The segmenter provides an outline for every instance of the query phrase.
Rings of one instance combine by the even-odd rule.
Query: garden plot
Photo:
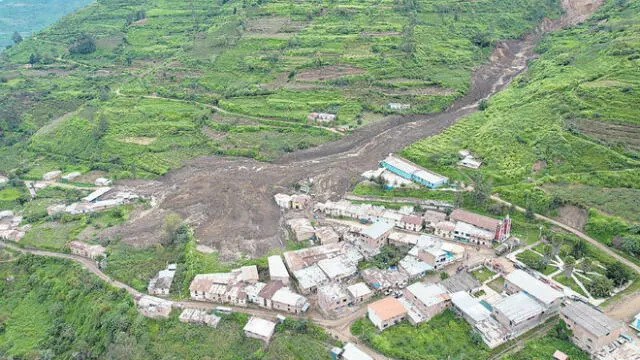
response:
[[[295,77],[296,80],[301,81],[324,81],[339,78],[344,76],[362,74],[366,72],[364,69],[362,69],[348,65],[342,64],[338,65],[333,65],[323,66],[315,68],[302,70]]]

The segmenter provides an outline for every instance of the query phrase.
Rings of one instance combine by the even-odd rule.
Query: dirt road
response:
[[[354,185],[362,172],[376,167],[378,161],[391,152],[395,152],[420,139],[438,134],[453,124],[460,118],[475,111],[479,101],[503,89],[514,76],[526,69],[527,61],[535,57],[532,50],[541,33],[556,29],[583,17],[597,7],[597,0],[564,0],[567,13],[561,20],[543,22],[538,28],[538,32],[520,40],[510,40],[499,42],[488,63],[475,69],[470,92],[441,113],[426,115],[394,116],[359,129],[337,141],[286,155],[269,164],[249,159],[233,159],[228,157],[208,156],[198,158],[154,181],[124,181],[125,185],[135,187],[135,193],[154,197],[158,205],[145,214],[115,228],[106,230],[103,235],[119,235],[126,243],[141,246],[157,243],[160,237],[163,220],[167,214],[175,211],[196,228],[196,236],[202,243],[219,251],[222,259],[232,259],[244,254],[263,255],[271,249],[282,245],[279,221],[281,214],[273,200],[273,194],[282,191],[292,191],[293,184],[309,178],[313,179],[313,191],[320,200],[339,198]]]

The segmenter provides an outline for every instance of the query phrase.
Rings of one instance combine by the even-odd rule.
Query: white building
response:
[[[266,343],[268,343],[273,335],[275,330],[276,323],[271,321],[256,317],[252,316],[244,327],[243,329],[245,336],[256,339],[264,341]]]
[[[306,312],[310,306],[305,297],[291,291],[289,288],[284,287],[277,290],[273,295],[271,299],[272,304],[272,308],[276,310],[284,311],[296,314]]]
[[[327,276],[331,281],[340,281],[346,278],[353,276],[357,271],[357,264],[355,264],[348,259],[346,255],[340,255],[333,258],[326,259],[320,260],[317,264],[320,268]]]
[[[167,268],[158,272],[150,281],[148,286],[148,290],[149,294],[154,295],[168,295],[170,291],[171,286],[174,276],[175,276],[176,264],[169,264]]]
[[[308,267],[299,270],[295,270],[293,274],[297,281],[299,290],[303,294],[315,293],[318,287],[323,285],[329,282],[329,280],[325,274],[318,265],[315,264]]]
[[[274,195],[274,198],[276,203],[280,208],[285,209],[290,209],[291,207],[291,196],[286,194],[279,193]]]
[[[516,269],[505,277],[505,288],[510,293],[515,293],[521,291],[523,291],[543,305],[545,309],[553,311],[558,310],[562,299],[564,295],[559,291],[554,289],[550,286],[535,278],[523,270]]]
[[[360,282],[353,285],[347,287],[347,290],[352,299],[353,303],[356,304],[362,303],[368,301],[372,296],[373,298],[374,293],[364,282]]]
[[[280,255],[273,255],[268,257],[268,263],[270,279],[273,281],[282,281],[284,285],[288,285],[290,280],[289,274],[283,261]]]

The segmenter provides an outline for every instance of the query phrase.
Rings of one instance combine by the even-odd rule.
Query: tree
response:
[[[566,324],[563,320],[559,320],[557,324],[554,326],[552,334],[555,337],[561,340],[568,341],[573,336],[572,331],[568,328]]]
[[[84,33],[75,43],[70,46],[69,52],[73,54],[88,54],[94,52],[96,48],[95,40],[90,36]]]
[[[38,54],[31,54],[29,58],[29,64],[34,65],[40,61],[40,55]]]
[[[544,244],[542,248],[542,253],[544,257],[545,262],[548,262],[552,256],[553,250],[551,246],[547,244]]]
[[[16,44],[17,44],[23,41],[23,37],[16,31],[15,31],[12,36],[12,41]]]
[[[571,255],[575,258],[577,259],[582,258],[587,254],[587,245],[584,239],[578,239],[574,244],[571,251]]]
[[[100,140],[106,133],[109,125],[105,115],[101,114],[98,121],[94,127],[92,131],[92,135],[95,140]]]
[[[567,277],[571,277],[571,276],[576,264],[576,260],[573,256],[569,255],[565,260],[564,269],[565,274]]]
[[[491,185],[484,176],[480,173],[474,173],[472,177],[474,184],[473,196],[475,201],[476,205],[482,206],[486,205],[491,193]]]
[[[179,214],[175,213],[169,213],[164,219],[162,229],[164,236],[164,241],[161,242],[164,246],[174,244],[178,237],[177,229],[178,230],[182,224],[182,219]]]
[[[530,220],[534,220],[535,218],[535,213],[532,206],[529,204],[528,206],[527,204],[526,210],[524,215],[526,219]]]
[[[587,257],[585,257],[580,264],[580,268],[583,272],[587,273],[591,271],[593,266],[593,262],[591,258]]]
[[[448,273],[443,271],[443,272],[440,273],[440,276],[441,280],[444,280],[448,278],[449,276],[449,274]]]
[[[604,298],[609,296],[613,287],[613,282],[606,277],[602,276],[597,276],[587,285],[587,289],[591,294],[591,295],[595,297]]]
[[[630,280],[631,276],[629,269],[624,265],[617,261],[616,262],[607,266],[606,277],[610,279],[616,287],[622,286]]]
[[[553,256],[559,255],[558,254],[563,243],[562,239],[558,236],[552,233],[552,235],[550,237],[550,242],[553,250],[552,255],[553,253]]]

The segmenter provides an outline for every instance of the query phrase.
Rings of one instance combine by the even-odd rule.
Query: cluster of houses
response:
[[[112,189],[109,187],[100,187],[82,199],[82,201],[68,205],[61,204],[49,206],[46,211],[50,216],[59,213],[67,213],[73,215],[100,211],[116,207],[120,205],[125,204],[138,199],[139,196],[130,192],[119,192],[113,195],[110,199],[100,199]]]
[[[13,211],[9,210],[0,211],[0,239],[13,241],[17,242],[24,238],[26,232],[30,229],[31,225],[27,225],[19,226],[22,221],[22,216],[18,216],[14,215]]]
[[[194,277],[189,289],[192,300],[207,301],[232,304],[238,306],[246,306],[251,303],[264,308],[297,314],[307,311],[310,305],[305,297],[293,291],[288,287],[289,281],[289,274],[280,256],[275,255],[268,258],[270,279],[268,282],[260,282],[257,266],[244,266],[227,273],[198,274]]]

